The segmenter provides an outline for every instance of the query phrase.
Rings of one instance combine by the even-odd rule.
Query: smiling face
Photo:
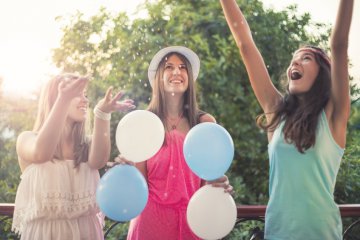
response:
[[[83,122],[86,120],[89,102],[89,101],[86,95],[86,91],[84,91],[80,96],[76,97],[73,99],[71,101],[68,112],[68,119],[72,122]]]
[[[186,64],[175,54],[173,54],[168,57],[165,63],[163,75],[164,87],[164,91],[167,93],[184,93],[187,89],[189,84],[188,71]]]
[[[309,91],[313,85],[319,73],[320,67],[313,52],[308,50],[305,48],[303,49],[299,49],[294,55],[290,65],[287,71],[287,74],[289,82],[289,92],[292,94],[301,94],[305,93]]]

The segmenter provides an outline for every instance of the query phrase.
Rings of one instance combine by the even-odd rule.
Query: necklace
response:
[[[181,113],[178,117],[177,119],[166,118],[168,123],[171,127],[171,130],[173,130],[177,128],[183,116],[183,112],[181,112]]]

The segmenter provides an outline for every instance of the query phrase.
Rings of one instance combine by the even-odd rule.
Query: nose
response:
[[[174,75],[178,75],[180,72],[180,68],[178,67],[174,67],[173,74]]]
[[[300,65],[300,58],[294,58],[291,63],[291,66],[296,66]]]

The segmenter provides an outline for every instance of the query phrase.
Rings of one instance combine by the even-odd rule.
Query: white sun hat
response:
[[[194,82],[197,78],[199,73],[200,67],[200,60],[196,53],[191,50],[191,49],[181,46],[171,46],[162,49],[155,54],[150,63],[148,70],[148,76],[151,87],[153,84],[158,66],[163,58],[168,54],[174,52],[174,53],[178,53],[184,56],[190,62],[193,74],[193,76]]]

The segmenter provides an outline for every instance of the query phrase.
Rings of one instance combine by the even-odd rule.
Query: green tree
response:
[[[0,120],[0,203],[14,203],[16,194],[17,187],[19,183],[21,174],[17,159],[16,149],[16,138],[20,132],[27,130],[31,130],[36,112],[36,100],[32,100],[6,96],[1,94],[0,99],[0,113],[1,111]],[[15,234],[10,232],[11,223],[11,219],[0,225],[0,239],[16,239]],[[0,219],[2,219],[1,215]]]
[[[67,25],[63,27],[64,34],[59,48],[54,51],[54,60],[58,66],[67,71],[77,71],[84,74],[91,74],[94,79],[90,92],[92,99],[97,99],[102,95],[107,86],[111,85],[127,90],[129,96],[135,99],[140,109],[144,108],[150,100],[150,87],[147,81],[147,68],[152,56],[161,48],[171,45],[185,45],[197,52],[201,60],[201,69],[198,83],[200,107],[215,116],[220,124],[224,126],[232,135],[236,148],[235,158],[230,172],[233,177],[238,176],[234,184],[243,187],[238,189],[237,201],[244,203],[266,203],[268,170],[267,155],[267,141],[264,133],[255,126],[255,116],[262,113],[252,92],[245,69],[222,13],[218,1],[172,1],[162,0],[155,2],[148,2],[141,7],[148,12],[148,17],[131,19],[123,13],[113,16],[103,9],[95,16],[85,20],[81,13],[76,14]],[[312,23],[309,14],[298,15],[296,5],[279,12],[265,9],[259,0],[238,1],[252,27],[255,39],[268,65],[269,71],[277,86],[281,84],[280,79],[290,60],[293,51],[303,42],[325,46],[329,31],[327,26]],[[310,26],[317,31],[317,35],[311,34],[305,30]],[[117,116],[113,122],[112,128],[115,133]],[[114,154],[115,156],[117,147],[113,146]]]
[[[20,169],[17,162],[16,145],[16,138],[20,132],[27,130],[31,130],[36,112],[36,100],[23,99],[7,97],[2,96],[0,107],[1,114],[0,121],[0,173],[0,202],[14,203],[16,191],[20,178]]]

